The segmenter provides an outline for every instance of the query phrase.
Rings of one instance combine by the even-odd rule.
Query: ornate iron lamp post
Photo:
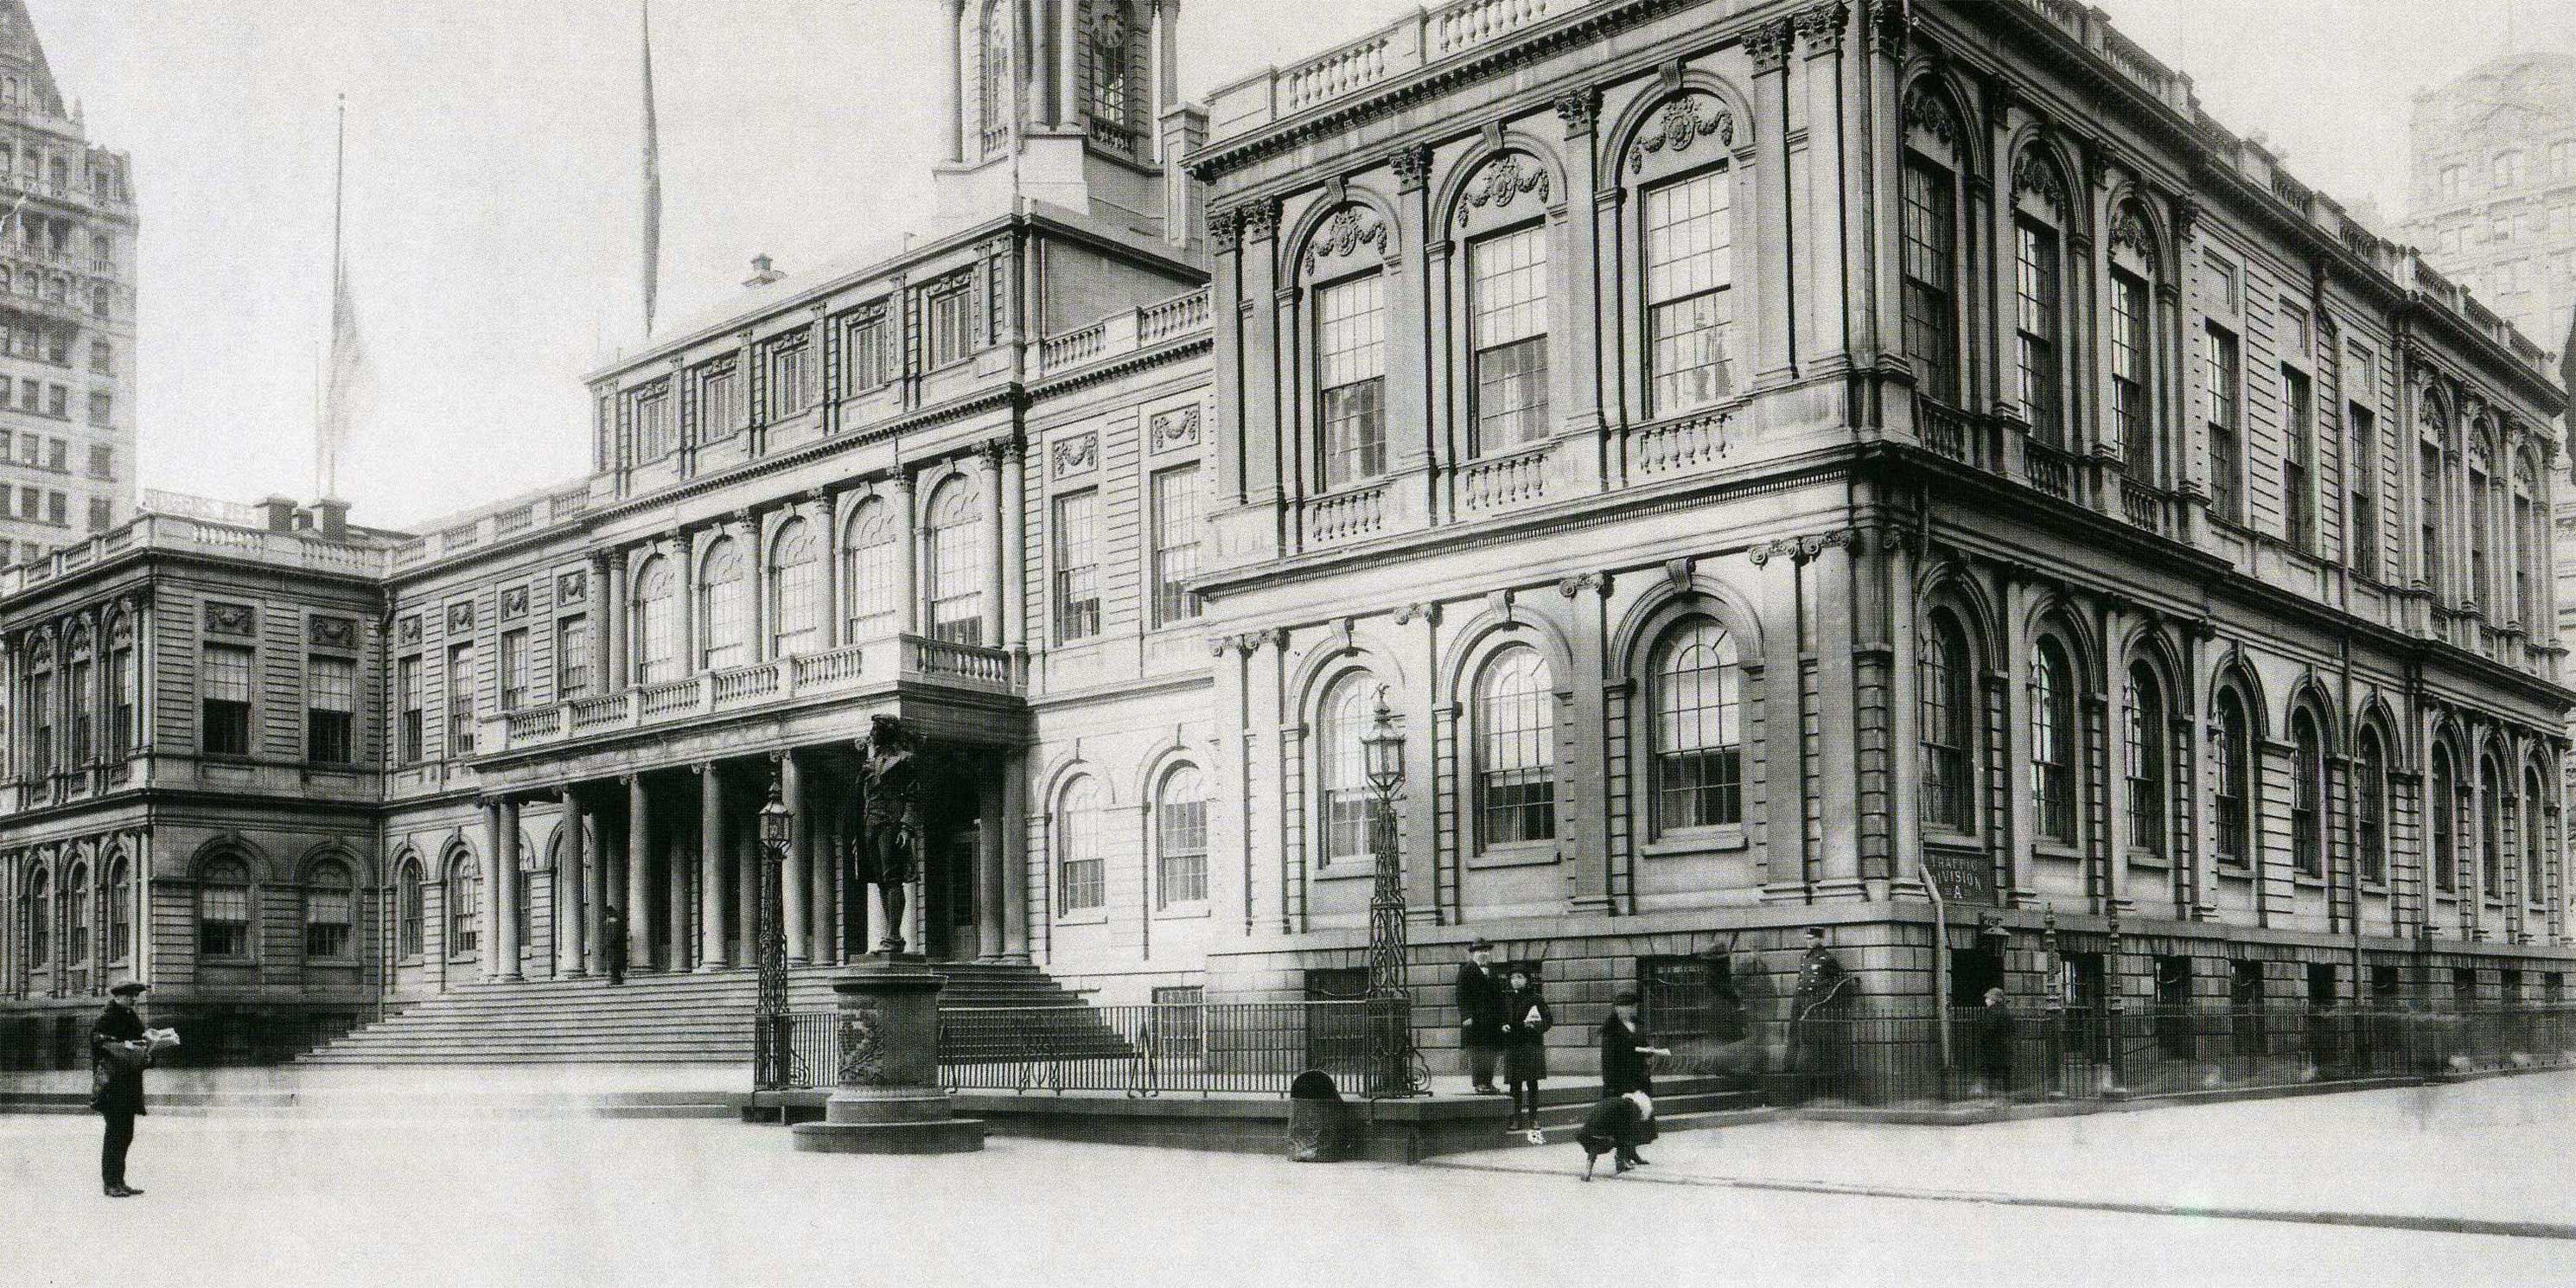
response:
[[[757,966],[758,980],[755,1025],[755,1081],[757,1090],[783,1090],[796,1081],[787,1002],[788,986],[784,930],[780,913],[782,868],[792,835],[792,815],[782,802],[780,780],[774,771],[767,801],[759,813],[759,836],[763,858],[758,886]]]
[[[1395,802],[1404,778],[1404,739],[1380,685],[1371,726],[1361,739],[1366,776],[1376,794],[1372,816],[1373,887],[1370,908],[1369,981],[1364,1008],[1368,1032],[1368,1093],[1372,1098],[1426,1094],[1428,1087],[1427,1071],[1413,1041],[1407,973],[1407,918]]]

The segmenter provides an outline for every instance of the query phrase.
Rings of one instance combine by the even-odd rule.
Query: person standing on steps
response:
[[[609,985],[622,985],[626,967],[627,946],[626,935],[626,919],[614,905],[603,905],[601,916],[601,934]]]
[[[1508,976],[1509,996],[1501,1028],[1503,1040],[1503,1077],[1513,1099],[1514,1113],[1510,1130],[1529,1132],[1534,1143],[1540,1139],[1536,1112],[1538,1084],[1548,1075],[1545,1035],[1554,1023],[1542,993],[1536,966],[1522,963],[1511,968]]]
[[[109,1007],[97,1018],[90,1036],[94,1091],[92,1106],[105,1120],[101,1157],[102,1189],[108,1198],[138,1197],[144,1191],[126,1185],[127,1154],[134,1137],[134,1119],[146,1113],[143,1071],[150,1063],[153,1048],[135,1005],[148,986],[131,980],[113,987]]]
[[[1653,1093],[1653,1083],[1647,1060],[1657,1056],[1670,1056],[1670,1050],[1650,1045],[1639,1018],[1640,992],[1629,988],[1616,995],[1612,1014],[1599,1025],[1600,1060],[1604,1098],[1614,1098],[1633,1092]]]
[[[1494,945],[1480,937],[1469,944],[1469,960],[1460,966],[1455,983],[1455,1001],[1460,1017],[1461,1044],[1475,1095],[1498,1095],[1503,1093],[1495,1084],[1496,1069],[1503,1042],[1502,1027],[1507,1001],[1503,984],[1489,968]]]

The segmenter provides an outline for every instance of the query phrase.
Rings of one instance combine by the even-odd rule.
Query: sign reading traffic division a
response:
[[[1982,852],[1926,848],[1925,867],[1931,874],[1943,899],[1952,903],[1991,906],[1997,904],[1992,861]]]

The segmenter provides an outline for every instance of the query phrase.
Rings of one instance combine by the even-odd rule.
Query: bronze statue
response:
[[[922,761],[896,716],[876,715],[865,745],[860,774],[864,787],[862,830],[854,845],[853,868],[858,880],[876,885],[885,928],[877,950],[889,954],[901,953],[905,943],[902,934],[907,884],[919,874],[923,832],[921,812],[917,797]]]

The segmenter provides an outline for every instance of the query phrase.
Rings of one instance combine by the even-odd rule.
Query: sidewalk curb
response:
[[[1731,1189],[2087,1211],[2136,1215],[2257,1221],[2576,1241],[2576,1224],[2452,1217],[2039,1197],[1988,1192],[1910,1188],[1849,1183],[1630,1173],[1617,1179],[1672,1186]],[[1435,1158],[1416,1166],[1538,1177],[1571,1175],[1566,1173]]]

